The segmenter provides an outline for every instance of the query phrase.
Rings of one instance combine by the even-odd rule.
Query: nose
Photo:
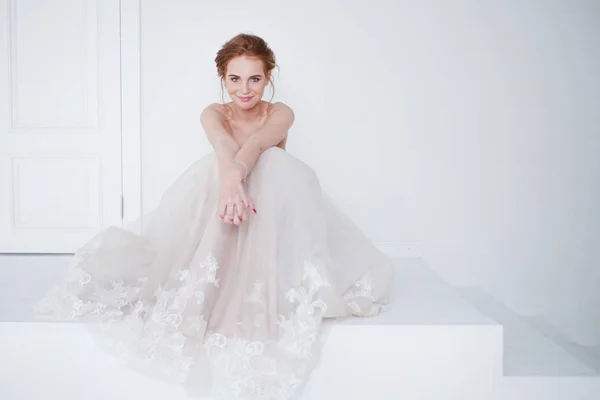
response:
[[[246,94],[249,93],[249,85],[247,81],[243,83],[242,88],[242,94]]]

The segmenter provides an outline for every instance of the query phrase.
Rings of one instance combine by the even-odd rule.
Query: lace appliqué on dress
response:
[[[212,393],[215,398],[234,399],[291,399],[308,372],[318,341],[322,319],[327,307],[324,301],[319,299],[319,290],[330,286],[323,268],[306,260],[303,267],[303,278],[300,286],[288,289],[285,295],[288,305],[280,307],[290,311],[277,317],[278,334],[274,337],[263,341],[251,341],[243,337],[228,337],[220,333],[207,331],[207,324],[203,314],[185,314],[188,306],[202,307],[208,287],[219,288],[217,273],[220,264],[211,253],[197,268],[180,270],[155,289],[152,302],[144,302],[138,298],[148,278],[141,278],[103,281],[95,278],[75,263],[70,270],[67,279],[41,302],[35,310],[41,314],[53,311],[61,312],[64,317],[95,322],[94,331],[101,334],[100,343],[108,350],[134,367],[170,381],[185,382],[196,362],[209,362],[213,381]],[[266,316],[265,283],[257,279],[244,301],[254,306],[255,313],[251,321],[253,326],[260,327]]]
[[[215,396],[230,394],[236,399],[291,399],[308,372],[315,354],[323,315],[327,309],[327,305],[318,298],[319,290],[329,285],[318,265],[306,261],[304,265],[304,274],[301,286],[289,289],[286,293],[286,298],[292,309],[287,315],[278,315],[279,332],[276,338],[264,341],[249,341],[239,337],[228,338],[218,333],[212,333],[204,343],[215,370]],[[261,295],[262,283],[255,283],[253,290],[247,301],[260,304],[263,298]]]

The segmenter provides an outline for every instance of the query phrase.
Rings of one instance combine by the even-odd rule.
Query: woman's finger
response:
[[[244,195],[244,199],[243,197],[244,206],[244,210],[251,210],[255,207],[252,204],[252,200],[250,200],[250,196],[248,196],[245,192]]]
[[[226,211],[225,218],[227,223],[232,224],[235,216],[235,208],[234,204],[230,203],[226,206]]]
[[[235,210],[233,219],[233,223],[236,225],[239,225],[241,222],[241,217],[239,214],[240,212],[236,205],[235,207],[234,205]]]
[[[246,208],[248,205],[248,198],[245,189],[242,187],[240,187],[239,196],[239,198],[243,206],[243,208]]]
[[[245,207],[240,197],[237,197],[235,203],[235,214],[239,216],[241,216]]]
[[[244,221],[248,220],[248,213],[247,208],[243,208],[242,213],[241,220]]]
[[[252,201],[245,190],[244,191],[242,196],[242,200],[244,205],[244,209],[253,211],[254,213],[254,205]]]
[[[248,200],[248,209],[252,211],[255,215],[257,213],[255,207],[254,203],[253,202],[249,197]]]
[[[223,219],[226,213],[226,202],[222,199],[220,199],[218,205],[217,210],[217,214],[219,217],[219,218]]]

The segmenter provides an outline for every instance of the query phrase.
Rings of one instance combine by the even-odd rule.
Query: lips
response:
[[[246,102],[250,101],[253,97],[254,96],[242,97],[238,96],[238,97],[242,102]]]

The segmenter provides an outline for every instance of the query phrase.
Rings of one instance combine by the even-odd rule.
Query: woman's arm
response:
[[[232,161],[240,149],[238,145],[225,128],[224,123],[225,117],[220,109],[220,104],[214,103],[205,108],[202,112],[200,117],[201,123],[206,133],[208,139],[212,145],[217,155],[219,166],[221,173],[230,170],[233,165]]]
[[[279,102],[272,105],[271,113],[264,125],[259,131],[249,137],[234,157],[234,161],[241,163],[247,167],[246,175],[252,170],[262,152],[267,149],[278,144],[287,136],[288,132],[294,121],[295,117],[293,110],[285,104]]]
[[[248,214],[247,209],[251,209],[256,214],[253,202],[247,195],[242,182],[245,172],[240,163],[233,163],[233,159],[239,150],[239,146],[226,129],[224,124],[225,117],[219,104],[215,103],[205,108],[201,114],[201,123],[206,133],[209,140],[216,152],[219,166],[220,176],[220,183],[219,196],[217,206],[217,214],[225,223],[238,225],[243,221],[248,220]]]

